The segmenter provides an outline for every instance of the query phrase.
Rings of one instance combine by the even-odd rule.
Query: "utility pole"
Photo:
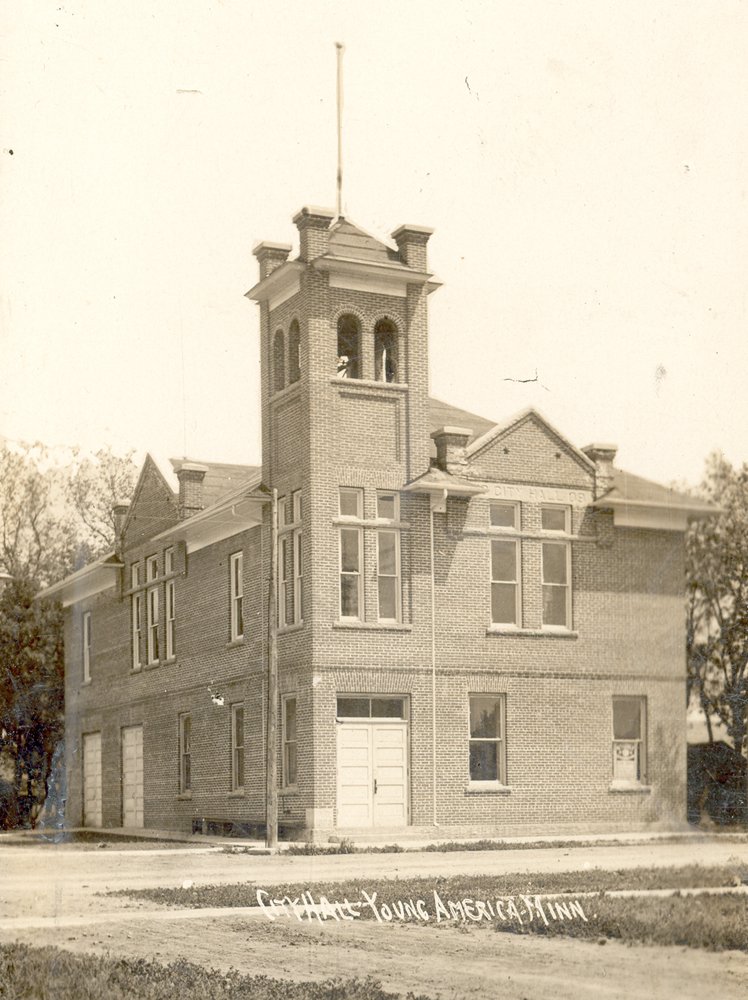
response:
[[[273,487],[271,509],[271,567],[269,591],[268,672],[267,735],[266,778],[266,847],[277,848],[278,838],[278,792],[277,769],[278,691],[277,635],[277,589],[278,567],[278,490]]]
[[[343,75],[342,60],[344,48],[342,43],[336,41],[337,59],[337,182],[336,205],[336,214],[338,219],[342,217],[342,158],[343,154],[342,141],[343,90]]]

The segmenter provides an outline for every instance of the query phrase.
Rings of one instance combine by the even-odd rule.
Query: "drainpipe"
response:
[[[437,796],[437,721],[436,698],[436,627],[435,604],[435,555],[434,532],[434,514],[438,511],[446,512],[447,489],[444,489],[440,499],[434,494],[429,494],[430,506],[430,568],[431,608],[431,683],[432,705],[432,824],[438,827]]]

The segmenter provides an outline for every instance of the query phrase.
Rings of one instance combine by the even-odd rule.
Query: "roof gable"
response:
[[[383,243],[361,229],[345,218],[340,218],[331,228],[330,232],[329,251],[330,256],[391,265],[402,265],[403,263],[397,251]]]
[[[179,519],[177,499],[161,470],[151,455],[147,454],[136,486],[123,529],[123,549],[128,549],[172,527]]]
[[[466,453],[470,475],[491,481],[508,482],[524,482],[539,485],[590,489],[594,481],[594,464],[535,410],[529,408],[504,424],[495,426],[469,444]]]

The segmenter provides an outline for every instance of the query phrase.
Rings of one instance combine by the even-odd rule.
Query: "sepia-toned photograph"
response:
[[[748,6],[740,0],[494,0],[281,0],[37,1],[0,10],[0,1000],[624,1000],[742,1000],[748,993],[748,118]]]

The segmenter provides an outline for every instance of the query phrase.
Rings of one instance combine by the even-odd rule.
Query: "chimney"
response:
[[[118,544],[121,536],[124,525],[129,509],[129,503],[125,502],[116,502],[112,508],[112,515],[114,524],[115,536]]]
[[[188,518],[203,509],[203,480],[208,470],[207,466],[185,461],[176,472],[179,483],[179,513],[181,518]]]
[[[335,216],[331,210],[312,206],[305,206],[293,217],[293,223],[297,226],[300,236],[300,248],[299,259],[307,263],[327,253],[329,249],[330,237],[330,226]]]
[[[583,453],[595,463],[595,500],[606,493],[613,485],[614,468],[613,464],[617,451],[617,446],[612,444],[593,443],[582,448]]]
[[[416,225],[402,225],[391,234],[397,245],[399,253],[404,263],[409,267],[424,273],[427,271],[427,243],[434,230],[430,228]]]
[[[430,434],[436,445],[437,453],[436,464],[438,468],[449,473],[458,475],[462,473],[467,463],[465,453],[466,446],[473,433],[471,429],[453,426],[444,426]]]
[[[276,269],[286,262],[292,248],[290,244],[284,244],[265,241],[255,245],[252,252],[258,259],[260,274],[260,280],[264,280]]]

